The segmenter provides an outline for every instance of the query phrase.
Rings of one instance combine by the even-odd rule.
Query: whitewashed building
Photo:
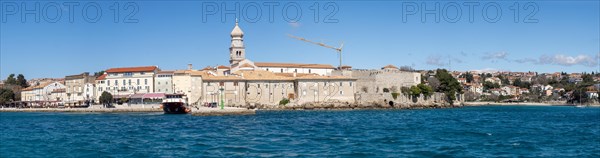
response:
[[[154,81],[155,75],[160,69],[156,66],[144,66],[142,67],[134,67],[112,68],[105,71],[107,75],[103,77],[104,85],[98,87],[102,87],[100,91],[105,91],[111,93],[113,96],[113,98],[119,98],[126,97],[132,94],[141,93],[154,93]]]
[[[154,92],[161,93],[167,93],[169,94],[174,93],[173,78],[174,71],[161,71],[157,73],[155,78],[154,81]]]
[[[43,102],[52,101],[62,101],[66,98],[60,98],[53,97],[52,92],[58,91],[58,89],[65,89],[65,85],[63,83],[59,82],[45,82],[47,83],[42,83],[39,85],[29,87],[22,90],[21,95],[21,101],[39,101]]]

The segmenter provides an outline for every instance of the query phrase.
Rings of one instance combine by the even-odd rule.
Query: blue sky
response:
[[[253,61],[268,62],[319,63],[337,66],[338,60],[335,51],[286,37],[290,34],[336,46],[344,42],[344,64],[363,69],[378,68],[388,64],[412,66],[417,69],[449,68],[453,70],[496,70],[549,72],[564,71],[568,72],[599,71],[600,37],[600,5],[598,1],[545,1],[530,3],[526,1],[478,1],[473,11],[473,22],[470,21],[469,7],[462,1],[337,1],[333,2],[327,1],[240,1],[240,26],[245,33],[246,57]],[[22,14],[36,11],[36,2],[2,1],[0,29],[0,78],[4,79],[11,73],[22,73],[28,78],[51,77],[62,77],[83,72],[93,72],[115,67],[157,65],[163,70],[184,69],[189,62],[196,68],[228,64],[230,39],[229,34],[235,24],[235,15],[225,14],[222,18],[222,7],[234,10],[236,1],[217,2],[187,1],[93,1],[84,1],[66,4],[62,1],[39,1],[38,15]],[[421,15],[423,7],[437,13],[440,19],[437,23],[434,14]],[[294,5],[302,10],[300,19],[291,23],[297,15]],[[319,14],[315,23],[315,3],[319,4]],[[269,5],[274,5],[273,13],[269,21]],[[137,7],[137,11],[128,21],[124,22],[127,17]],[[119,11],[118,22],[114,22],[116,7]],[[519,8],[518,19],[515,23],[515,8]],[[97,20],[95,6],[102,11]],[[257,17],[256,6],[260,7],[261,16]],[[23,6],[32,11],[21,12]],[[70,18],[70,6],[75,6]],[[501,15],[494,9],[500,7]],[[462,15],[457,16],[458,7]],[[40,19],[39,23],[35,21],[37,15]],[[210,10],[217,6],[219,11]],[[56,16],[60,8],[61,16]]]

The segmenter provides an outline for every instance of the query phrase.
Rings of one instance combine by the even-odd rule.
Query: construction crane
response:
[[[342,65],[342,49],[344,45],[344,43],[342,42],[340,47],[338,48],[331,46],[327,45],[323,43],[311,41],[304,38],[295,36],[288,34],[289,37],[293,38],[306,42],[318,45],[324,47],[328,48],[333,49],[339,54],[339,67],[337,68],[341,69]]]

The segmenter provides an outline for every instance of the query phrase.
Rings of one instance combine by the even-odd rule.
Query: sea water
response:
[[[600,108],[582,108],[562,106],[481,106],[445,109],[399,110],[305,111],[259,111],[256,115],[199,117],[188,115],[165,115],[161,113],[0,113],[0,157],[339,157],[528,157],[600,157]]]

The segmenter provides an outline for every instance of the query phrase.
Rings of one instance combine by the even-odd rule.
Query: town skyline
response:
[[[247,58],[267,62],[310,63],[326,64],[337,66],[338,58],[334,51],[289,38],[286,33],[336,46],[344,42],[344,64],[359,69],[378,69],[386,65],[410,66],[417,70],[448,69],[452,71],[469,71],[473,70],[551,73],[558,72],[599,72],[600,49],[598,13],[598,2],[580,2],[563,4],[563,2],[536,2],[540,10],[536,15],[537,23],[516,23],[511,19],[510,4],[499,3],[503,10],[502,21],[491,23],[477,17],[471,24],[465,17],[454,24],[444,20],[421,23],[418,16],[409,16],[405,23],[401,17],[402,11],[394,11],[393,7],[403,7],[404,3],[395,3],[378,10],[383,4],[374,4],[364,7],[359,6],[362,2],[336,2],[339,10],[334,18],[339,21],[333,23],[313,22],[309,12],[310,3],[298,2],[307,13],[298,23],[290,23],[277,16],[273,22],[266,21],[249,22],[248,18],[240,16],[240,25],[244,28]],[[16,16],[6,16],[2,21],[0,40],[1,71],[0,78],[4,79],[10,74],[23,74],[29,78],[58,78],[83,72],[95,72],[115,67],[156,65],[165,70],[186,69],[186,64],[193,64],[197,70],[207,66],[227,65],[229,34],[236,16],[226,15],[225,19],[209,14],[204,23],[202,7],[207,5],[200,2],[182,2],[175,4],[178,9],[157,7],[162,2],[137,2],[140,11],[136,16],[138,23],[112,23],[108,9],[109,5],[100,3],[105,10],[104,19],[96,23],[59,21],[55,23],[41,22],[20,22]],[[398,15],[395,19],[384,15]]]

